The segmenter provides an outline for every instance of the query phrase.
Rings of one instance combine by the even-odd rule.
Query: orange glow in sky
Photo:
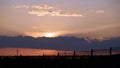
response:
[[[51,38],[54,37],[58,37],[59,35],[59,33],[55,32],[57,33],[51,32],[40,33],[38,32],[25,32],[25,35],[35,37],[33,38],[42,37],[47,37]]]
[[[54,33],[47,33],[46,32],[45,37],[55,37],[57,35]]]
[[[119,15],[120,9],[120,4],[119,0],[69,0],[69,2],[66,0],[24,0],[0,0],[0,36],[18,36],[20,35],[25,36],[40,37],[50,37],[67,36],[82,37],[80,36],[91,37],[96,37],[94,38],[105,37],[110,38],[115,37],[119,37],[120,35],[120,13]]]

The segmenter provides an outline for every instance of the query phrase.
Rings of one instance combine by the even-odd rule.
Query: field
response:
[[[0,56],[0,68],[12,68],[14,67],[19,68],[17,67],[21,68],[25,67],[29,68],[27,67],[38,68],[120,68],[120,55],[113,55],[109,56]]]

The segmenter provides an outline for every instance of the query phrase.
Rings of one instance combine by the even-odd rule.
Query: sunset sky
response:
[[[24,36],[41,37],[43,36],[48,37],[67,36],[84,37],[82,36],[93,37],[97,37],[95,38],[102,37],[116,37],[120,36],[120,0],[0,0],[0,35],[13,36],[23,35]]]

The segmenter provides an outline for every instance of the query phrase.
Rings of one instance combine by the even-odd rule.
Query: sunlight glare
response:
[[[46,32],[45,37],[55,37],[55,33],[47,33]]]
[[[48,32],[44,33],[36,32],[25,32],[25,35],[35,37],[33,38],[44,37],[50,37],[48,38],[58,37],[58,33]]]

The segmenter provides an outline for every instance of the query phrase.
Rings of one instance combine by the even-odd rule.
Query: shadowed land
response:
[[[15,67],[21,67],[19,68],[26,67],[41,68],[120,68],[120,54],[116,55],[106,56],[0,56],[0,67],[8,67],[6,68]]]
[[[15,68],[19,67],[21,68],[26,67],[41,68],[120,68],[120,48],[118,47],[113,47],[109,49],[90,49],[92,50],[87,53],[87,52],[83,54],[82,54],[83,52],[74,51],[70,53],[70,54],[66,52],[62,53],[58,52],[57,55],[46,55],[46,54],[35,56],[27,56],[21,55],[19,54],[19,50],[15,50],[16,54],[15,56],[0,56],[0,67],[7,68],[17,67]]]

